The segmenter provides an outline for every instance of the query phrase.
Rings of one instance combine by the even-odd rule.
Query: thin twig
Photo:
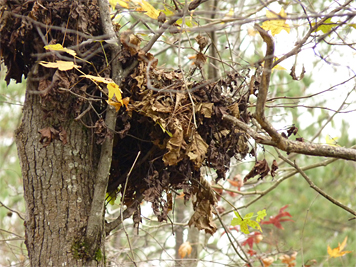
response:
[[[128,181],[131,173],[141,153],[141,151],[139,151],[128,173],[126,179],[123,191],[122,198],[120,205],[121,205],[120,212],[121,221],[123,222],[124,219],[123,214],[122,207],[124,203],[124,200],[126,192]],[[134,265],[137,266],[136,262],[135,264],[135,259],[134,254],[129,236],[127,232],[124,224],[122,224],[130,249],[132,259],[131,257],[131,259]]]
[[[12,212],[17,214],[21,220],[22,219],[24,222],[25,220],[19,212],[8,207],[4,204],[2,204],[4,203],[0,201],[0,205],[5,208]]]
[[[303,177],[308,183],[310,186],[312,188],[325,198],[329,200],[329,201],[347,211],[353,215],[356,216],[356,211],[355,211],[341,203],[335,199],[330,196],[314,184],[312,181],[301,168],[297,165],[295,160],[294,159],[294,163],[288,159],[279,154],[279,158],[280,157],[290,165],[296,169]]]

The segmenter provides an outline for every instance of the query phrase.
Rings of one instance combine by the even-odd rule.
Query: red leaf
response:
[[[251,256],[258,254],[257,253],[257,252],[251,249],[250,249],[246,252]]]
[[[253,246],[253,242],[254,243],[258,244],[263,238],[261,234],[262,233],[256,232],[255,232],[249,236],[242,244],[242,246],[248,245],[250,248],[251,250]]]
[[[280,209],[278,214],[275,216],[271,216],[269,220],[267,221],[263,221],[259,223],[262,224],[272,224],[278,228],[283,230],[284,229],[282,225],[281,226],[281,222],[289,221],[293,221],[292,219],[286,218],[281,218],[288,216],[288,217],[292,217],[289,212],[285,211],[284,210],[289,206],[287,205],[286,205]]]

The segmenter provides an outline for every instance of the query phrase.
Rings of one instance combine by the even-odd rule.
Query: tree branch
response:
[[[105,235],[103,227],[105,198],[107,189],[111,164],[113,147],[113,138],[107,137],[102,145],[100,157],[97,170],[97,175],[94,187],[94,191],[90,214],[88,220],[88,224],[86,232],[86,243],[91,246],[90,249],[91,254],[95,253],[101,244],[101,242]],[[107,0],[99,0],[100,15],[102,23],[103,31],[115,40],[117,44],[110,44],[111,56],[113,59],[120,51],[119,41],[116,36],[110,17],[109,4]],[[105,121],[108,131],[111,129],[115,129],[117,115],[114,107],[108,105],[107,107]],[[117,61],[112,61],[112,71],[111,75],[114,82],[121,85],[122,74],[123,70],[121,64]]]
[[[265,118],[264,111],[269,87],[271,72],[272,72],[274,53],[274,43],[271,35],[269,34],[257,24],[253,27],[257,30],[267,45],[266,54],[264,60],[264,64],[262,76],[257,98],[256,109],[256,114],[255,112],[256,119],[263,129],[271,136],[273,141],[278,144],[278,147],[285,151],[286,147],[286,144],[284,139],[273,127]]]
[[[337,158],[349,160],[356,161],[356,149],[350,148],[339,147],[321,144],[315,144],[289,140],[283,137],[284,141],[285,149],[281,148],[280,144],[273,140],[269,137],[258,133],[251,128],[243,122],[234,117],[230,115],[223,115],[223,120],[226,120],[232,123],[236,126],[250,135],[256,142],[260,144],[267,145],[279,148],[284,151],[288,153],[295,153],[308,155],[315,156],[320,156]]]
[[[312,188],[325,198],[329,200],[329,201],[347,211],[353,215],[356,216],[356,212],[350,208],[344,205],[330,196],[322,190],[315,185],[312,181],[306,174],[296,163],[296,161],[293,162],[279,154],[279,158],[280,157],[286,162],[297,170],[303,177],[308,183],[310,186]]]

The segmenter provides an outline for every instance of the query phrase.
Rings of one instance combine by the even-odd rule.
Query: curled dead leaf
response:
[[[278,170],[278,165],[276,160],[274,158],[271,168],[271,176],[274,177],[275,177],[276,173],[277,168]]]
[[[258,180],[262,179],[266,176],[267,176],[270,170],[270,169],[267,163],[266,159],[264,159],[260,161],[257,161],[255,165],[251,171],[245,176],[244,181],[245,182],[250,179],[257,175],[261,175],[260,176],[258,179]]]

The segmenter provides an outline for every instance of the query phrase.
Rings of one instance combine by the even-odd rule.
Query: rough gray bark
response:
[[[16,141],[22,170],[26,208],[25,231],[27,248],[31,266],[103,266],[103,260],[98,261],[84,257],[85,251],[85,245],[81,240],[84,236],[87,223],[94,186],[95,171],[96,161],[91,159],[91,155],[95,155],[92,150],[91,141],[91,131],[89,131],[78,122],[71,120],[61,125],[67,133],[67,139],[68,143],[64,145],[60,140],[54,140],[47,146],[40,143],[41,135],[38,131],[44,128],[53,126],[55,122],[50,118],[44,119],[44,114],[41,110],[41,95],[28,93],[37,89],[38,84],[32,81],[30,76],[27,82],[27,91],[23,114],[22,123],[16,133]],[[100,258],[99,252],[96,258]]]

